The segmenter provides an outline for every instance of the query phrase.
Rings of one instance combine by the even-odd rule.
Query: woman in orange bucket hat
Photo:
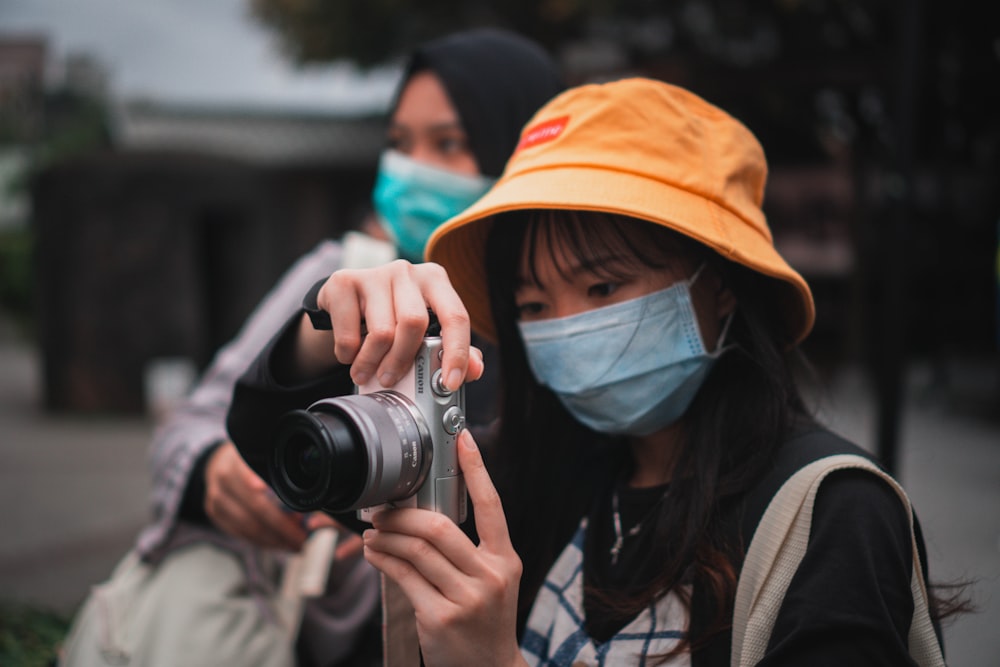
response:
[[[904,493],[862,450],[820,426],[810,415],[795,383],[792,361],[814,322],[814,303],[807,283],[776,251],[761,207],[766,175],[765,155],[753,134],[731,116],[682,88],[645,78],[572,88],[543,107],[527,126],[501,178],[484,197],[433,233],[424,264],[335,273],[303,308],[329,312],[334,331],[316,332],[302,316],[260,356],[238,385],[229,419],[230,433],[251,465],[269,459],[273,445],[262,438],[285,409],[303,407],[374,378],[388,388],[409,369],[427,325],[429,307],[441,322],[443,383],[452,390],[482,373],[482,359],[469,344],[470,328],[498,344],[503,385],[499,421],[474,439],[466,430],[458,440],[458,456],[472,502],[475,525],[458,526],[427,510],[400,507],[379,513],[364,534],[366,558],[402,589],[414,607],[425,664],[555,665],[640,664],[707,665],[942,664],[940,640],[931,619],[939,612],[927,592],[923,544]]]

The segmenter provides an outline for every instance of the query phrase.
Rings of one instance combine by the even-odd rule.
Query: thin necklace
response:
[[[626,537],[633,537],[641,531],[646,520],[661,503],[666,494],[664,493],[653,505],[646,513],[644,517],[625,533],[622,532],[621,518],[619,510],[619,501],[617,487],[613,492],[612,498],[613,526],[615,534],[615,540],[609,551],[611,558],[611,566],[616,565]]]

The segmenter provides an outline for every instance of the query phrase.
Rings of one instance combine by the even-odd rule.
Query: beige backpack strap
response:
[[[818,460],[804,467],[786,481],[770,503],[751,541],[738,583],[734,612],[731,661],[732,667],[749,667],[758,663],[764,656],[777,615],[788,587],[807,549],[815,496],[823,479],[831,472],[847,468],[863,469],[880,477],[896,491],[909,516],[913,562],[911,586],[914,602],[914,612],[908,639],[911,657],[921,666],[940,666],[945,664],[929,614],[928,599],[913,528],[913,516],[909,499],[898,483],[869,460],[857,455],[835,455]]]
[[[279,608],[289,637],[293,644],[299,632],[307,598],[322,596],[325,590],[338,539],[338,533],[335,528],[329,527],[314,531],[306,541],[300,552],[289,556],[286,562],[280,587],[279,598]]]
[[[381,579],[382,589],[383,623],[383,663],[385,667],[419,667],[420,661],[419,644],[413,607],[401,589],[390,579],[382,575]]]

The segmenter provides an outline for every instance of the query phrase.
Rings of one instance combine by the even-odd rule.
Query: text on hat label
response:
[[[564,116],[558,118],[546,121],[529,128],[524,132],[516,150],[519,151],[526,148],[553,140],[558,137],[568,123],[569,116]]]

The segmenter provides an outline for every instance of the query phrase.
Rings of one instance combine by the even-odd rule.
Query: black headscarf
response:
[[[540,45],[518,34],[494,28],[483,28],[464,31],[431,41],[417,48],[411,56],[394,102],[414,74],[423,70],[432,70],[441,80],[459,115],[481,174],[497,178],[517,144],[522,127],[542,105],[566,88],[556,63]]]

